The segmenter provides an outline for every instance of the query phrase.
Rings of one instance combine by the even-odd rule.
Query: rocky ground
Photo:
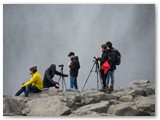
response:
[[[155,116],[155,86],[151,84],[148,80],[138,80],[131,83],[131,85],[127,88],[122,88],[114,90],[111,94],[99,91],[95,89],[86,90],[82,92],[78,91],[79,90],[70,89],[63,93],[62,91],[54,89],[54,88],[45,89],[40,93],[35,94],[33,93],[27,98],[22,96],[16,97],[17,96],[12,96],[4,95],[3,98],[3,115],[6,116]]]

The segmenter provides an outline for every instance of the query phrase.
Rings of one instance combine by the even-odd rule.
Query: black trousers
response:
[[[104,89],[106,86],[106,82],[107,74],[104,74],[104,71],[101,69],[100,71],[102,80],[103,86]]]

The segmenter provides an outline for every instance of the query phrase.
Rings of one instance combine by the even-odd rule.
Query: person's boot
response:
[[[113,91],[113,86],[110,86],[108,89],[108,91],[111,91],[109,92]]]

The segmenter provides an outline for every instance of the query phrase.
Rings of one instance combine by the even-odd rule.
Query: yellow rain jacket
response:
[[[43,84],[41,75],[37,72],[35,72],[30,80],[21,86],[24,87],[30,85],[35,86],[39,89],[42,90],[43,88]]]

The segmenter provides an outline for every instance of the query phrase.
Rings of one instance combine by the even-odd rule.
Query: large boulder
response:
[[[150,85],[144,88],[145,90],[146,96],[150,95],[154,95],[155,93],[155,85]]]
[[[51,88],[44,88],[41,92],[37,93],[32,93],[31,91],[28,98],[31,100],[34,99],[41,98],[41,97],[46,95],[47,96],[55,96],[61,93],[63,93],[62,90],[56,89],[53,87],[49,87]],[[23,97],[24,97],[24,95],[20,95]]]
[[[96,103],[100,102],[100,100],[96,98],[92,98],[87,96],[81,96],[81,103],[82,105],[86,105],[94,103]]]
[[[66,106],[66,103],[62,102],[57,98],[59,97],[54,96],[53,97],[43,98],[39,98],[32,100],[28,101],[26,104],[27,107],[22,111],[23,116],[24,115],[31,116],[56,116],[69,115],[71,112],[70,108]]]
[[[125,95],[127,96],[122,96],[119,100],[119,101],[124,102],[133,102],[133,96],[131,95]]]
[[[75,111],[72,113],[79,114],[80,113],[81,114],[85,113],[89,111],[94,111],[100,113],[106,113],[107,109],[110,104],[110,102],[108,101],[102,101],[99,103],[86,105],[79,108]]]
[[[113,96],[118,98],[119,99],[121,97],[126,95],[126,93],[123,89],[123,91],[117,91],[111,94],[113,95]]]
[[[86,92],[81,95],[86,96],[89,98],[92,98],[97,100],[98,101],[106,100],[119,99],[117,97],[112,95],[112,94],[105,93],[100,91],[92,91],[94,92],[89,91],[88,93],[88,91]]]
[[[143,88],[148,86],[151,85],[150,81],[148,80],[134,80],[130,85],[129,87],[133,89],[136,88]]]
[[[25,100],[21,97],[17,97],[19,98],[9,96],[5,96],[3,99],[3,115],[6,116],[12,116],[13,115],[14,116],[21,115],[21,110],[25,108]]]
[[[69,89],[64,93],[65,97],[66,95],[67,101],[68,106],[74,106],[78,103],[79,105],[81,102],[81,100],[80,91],[79,91],[75,89]]]
[[[127,94],[134,96],[145,96],[146,94],[144,88],[134,88],[133,90],[129,91],[129,93]]]
[[[135,103],[139,110],[143,111],[154,112],[155,112],[155,96],[153,95],[145,97],[144,96],[140,96],[134,99]]]
[[[111,114],[119,116],[135,116],[142,115],[140,111],[136,109],[135,109],[131,106],[130,105],[125,103],[120,103],[122,104],[118,104],[109,106],[108,111],[107,109],[107,114]]]

